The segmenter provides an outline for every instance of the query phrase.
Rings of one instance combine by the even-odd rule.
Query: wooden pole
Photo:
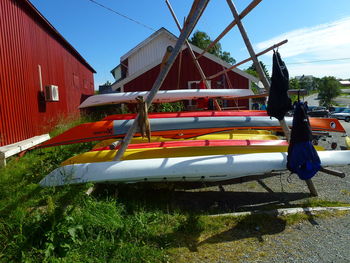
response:
[[[207,79],[210,80],[221,75],[226,73],[226,72],[230,71],[234,68],[236,68],[241,65],[247,62],[252,60],[252,58],[250,57],[246,59],[238,63],[237,63],[230,67],[224,70],[213,75],[208,77]],[[256,54],[257,57],[262,55],[284,44],[288,42],[288,40],[284,40]]]
[[[309,180],[306,180],[306,183],[310,192],[312,196],[318,196],[317,190],[316,189],[311,179],[307,179]]]
[[[168,60],[160,72],[150,92],[145,101],[148,108],[149,108],[155,96],[165,79],[171,67],[175,61],[177,56],[186,40],[189,36],[193,30],[199,18],[203,12],[209,1],[210,0],[199,0],[195,9],[192,16],[189,16],[187,20],[189,22],[184,27],[172,52]],[[138,122],[140,117],[139,113],[133,122],[126,135],[116,155],[113,160],[115,161],[120,160],[127,148],[130,142],[136,131]]]
[[[243,39],[250,55],[252,59],[259,77],[263,84],[265,88],[265,89],[269,90],[270,86],[270,84],[260,64],[254,51],[250,41],[243,25],[241,21],[238,13],[232,1],[231,0],[227,0],[227,2],[229,6],[234,17],[240,32]]]
[[[226,0],[236,21],[237,21],[237,25],[241,33],[243,39],[249,52],[250,56],[251,56],[258,74],[260,79],[262,82],[266,90],[269,91],[270,87],[270,84],[259,62],[251,44],[247,34],[242,23],[240,19],[237,11],[232,1],[233,0]],[[289,143],[290,139],[290,131],[284,119],[283,119],[279,121],[282,128],[285,134],[286,138]],[[317,192],[311,179],[305,181],[308,187],[311,194],[315,196],[317,196]]]
[[[207,89],[210,89],[209,83],[196,57],[190,44],[186,38],[185,43],[186,45],[192,58],[195,65],[201,77],[202,81],[204,81],[205,85],[206,85]],[[166,1],[166,3],[175,22],[180,32],[182,31],[182,29],[174,11],[169,1],[167,0]],[[217,110],[221,110],[219,104],[214,102],[215,107]]]
[[[270,89],[270,84],[258,60],[250,41],[243,25],[240,19],[237,11],[232,1],[231,0],[227,0],[227,2],[235,19],[235,20],[240,31],[243,39],[254,64],[260,79],[264,86],[267,91],[271,90]],[[290,140],[290,132],[288,127],[286,123],[284,119],[280,121],[280,124],[283,130],[288,141]]]
[[[215,40],[210,43],[210,45],[196,58],[198,59],[204,55],[209,50],[219,41],[237,24],[235,20],[233,20],[223,31]],[[241,12],[240,16],[239,14],[240,19],[242,19],[253,9],[263,0],[254,0]]]

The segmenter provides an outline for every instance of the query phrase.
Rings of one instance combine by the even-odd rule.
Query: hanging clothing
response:
[[[312,178],[321,168],[321,162],[316,150],[312,144],[312,133],[310,125],[305,106],[302,102],[297,102],[294,113],[292,130],[291,133],[291,137],[288,149],[287,164],[287,168],[292,172],[298,174],[300,179],[305,180]]]
[[[285,64],[282,60],[280,55],[278,51],[274,51],[273,58],[273,65],[272,72],[271,83],[268,101],[267,111],[268,115],[277,118],[278,120],[282,120],[287,112],[292,109],[292,105],[291,100],[288,96],[287,92],[289,88],[289,74]]]

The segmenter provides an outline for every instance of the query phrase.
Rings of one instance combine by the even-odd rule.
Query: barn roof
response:
[[[169,31],[163,27],[162,27],[143,41],[136,46],[130,50],[120,58],[120,61],[123,61],[139,50],[145,46],[154,39],[161,34],[167,34],[167,36],[175,41],[177,41],[178,38],[173,34]],[[232,65],[223,60],[216,56],[207,52],[203,55],[203,56],[217,63],[222,65],[227,68],[228,68]],[[256,77],[249,74],[237,68],[233,68],[232,71],[254,82],[258,83],[259,81]],[[122,80],[124,83],[129,81],[135,78],[141,74],[134,74]],[[192,49],[197,53],[201,54],[203,50],[194,45],[190,44]],[[151,65],[148,69],[153,67],[160,63],[155,63],[155,65]]]
[[[94,73],[96,73],[96,72],[88,63],[71,44],[61,35],[47,19],[43,16],[29,0],[22,0],[18,1],[22,6],[28,10],[30,14],[32,14],[45,28],[47,30],[68,50],[84,65],[90,70]]]

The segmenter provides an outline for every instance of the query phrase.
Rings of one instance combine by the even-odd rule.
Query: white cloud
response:
[[[343,60],[327,62],[315,62],[311,64],[291,64],[294,63],[301,63],[311,61],[350,58],[350,16],[342,19],[328,23],[306,28],[302,28],[285,33],[263,42],[256,44],[256,50],[262,50],[285,39],[288,39],[288,43],[280,47],[280,52],[288,67],[291,76],[306,74],[322,77],[323,76],[334,76],[342,78],[350,78],[350,60]]]
[[[350,60],[349,62],[343,63],[318,63],[296,64],[292,64],[288,65],[287,64],[290,75],[291,76],[312,75],[316,77],[333,76],[340,78],[346,79],[350,78]]]

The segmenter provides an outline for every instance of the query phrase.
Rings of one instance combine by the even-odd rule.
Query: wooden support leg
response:
[[[222,192],[226,192],[225,191],[224,187],[220,184],[219,186],[219,190]]]
[[[314,196],[318,196],[317,190],[316,189],[311,179],[307,179],[309,180],[306,180],[306,183],[309,189],[311,195]]]
[[[6,165],[6,160],[5,156],[3,152],[0,152],[0,168],[3,167],[7,166]]]
[[[346,176],[344,172],[339,171],[335,170],[331,170],[327,168],[321,167],[320,171],[326,173],[337,177],[344,178]]]

